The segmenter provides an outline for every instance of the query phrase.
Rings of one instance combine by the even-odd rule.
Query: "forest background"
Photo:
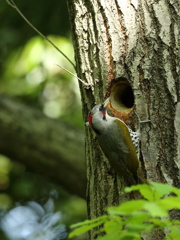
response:
[[[56,236],[60,239],[66,239],[70,224],[80,221],[86,218],[85,188],[84,155],[83,125],[80,96],[77,79],[55,65],[60,64],[73,72],[73,68],[67,60],[29,26],[14,9],[9,6],[6,1],[1,1],[0,8],[0,102],[0,126],[1,130],[0,141],[0,202],[1,220],[0,239],[21,239],[25,236],[28,238],[37,226],[37,217],[43,219],[41,226],[41,237],[34,236],[34,240],[48,237],[49,240]],[[35,26],[74,62],[74,57],[66,1],[56,1],[47,0],[45,5],[43,0],[30,2],[19,0],[17,4],[19,8],[30,21]],[[64,156],[70,153],[75,156],[77,169],[69,164],[64,171],[63,162],[53,163],[51,158],[57,159],[59,155]],[[61,131],[62,125],[67,138],[61,142],[60,150],[56,150],[54,132],[57,132],[57,137],[61,137]],[[40,148],[39,161],[33,161],[33,155],[37,153]],[[12,214],[11,219],[18,223],[15,227],[8,218],[8,212]],[[45,160],[46,151],[48,147],[52,149],[51,154]],[[71,142],[72,136],[78,139],[71,149]],[[35,222],[29,223],[27,219],[32,215]],[[82,186],[77,182],[84,179]],[[38,132],[41,127],[47,130]],[[18,216],[23,212],[23,218]],[[78,144],[79,151],[75,150]],[[59,223],[62,227],[57,229]],[[62,155],[61,148],[65,151]]]

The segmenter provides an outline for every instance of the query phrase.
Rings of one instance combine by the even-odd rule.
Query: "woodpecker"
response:
[[[140,166],[140,161],[138,160],[139,140],[139,132],[133,132],[123,121],[118,118],[112,117],[107,114],[107,105],[110,99],[110,97],[103,103],[95,106],[90,112],[88,116],[88,122],[91,127],[96,134],[99,144],[102,150],[112,166],[117,170],[119,174],[123,176],[131,184],[143,183],[147,181],[143,177]]]

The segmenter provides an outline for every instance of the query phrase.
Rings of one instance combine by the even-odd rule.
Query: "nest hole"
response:
[[[116,110],[117,111],[121,112],[128,113],[131,111],[134,106],[134,97],[133,90],[128,81],[126,80],[122,80],[124,81],[119,81],[114,84],[113,85],[111,88],[111,104],[112,108]]]

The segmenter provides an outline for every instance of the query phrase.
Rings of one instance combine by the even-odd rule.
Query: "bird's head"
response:
[[[99,124],[102,123],[108,119],[106,119],[107,117],[107,106],[110,99],[110,97],[108,98],[101,104],[95,106],[90,112],[88,116],[88,122],[89,124],[95,132],[98,132],[98,128],[97,130]]]

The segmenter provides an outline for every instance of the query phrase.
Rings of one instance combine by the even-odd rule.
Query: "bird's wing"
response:
[[[137,175],[137,170],[139,167],[139,162],[135,147],[134,147],[130,134],[129,130],[126,124],[122,121],[118,119],[116,119],[115,122],[119,127],[121,130],[124,137],[124,139],[122,139],[123,143],[124,144],[125,144],[129,151],[128,154],[126,154],[124,161],[127,167],[133,174],[133,175]]]

